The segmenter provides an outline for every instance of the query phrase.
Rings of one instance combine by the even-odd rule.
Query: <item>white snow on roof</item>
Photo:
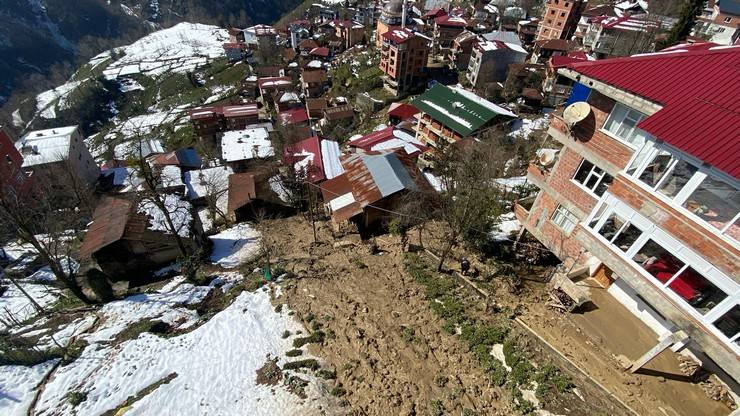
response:
[[[105,78],[112,79],[120,76],[140,73],[150,76],[156,76],[166,73],[184,73],[195,69],[207,63],[211,60],[226,56],[222,44],[228,41],[229,37],[227,30],[213,26],[194,23],[181,23],[170,28],[155,32],[129,45],[115,50],[125,55],[108,66],[104,72]]]
[[[323,64],[321,61],[317,60],[311,60],[307,65],[308,68],[320,68],[324,65]]]
[[[160,173],[160,178],[162,187],[167,188],[180,186],[184,185],[182,178],[182,172],[179,166],[172,165],[168,165],[163,167]]]
[[[229,184],[228,177],[234,172],[230,167],[220,166],[218,167],[209,168],[185,172],[183,176],[187,189],[186,196],[191,200],[203,198],[209,195],[219,196],[218,204],[219,208],[221,200],[220,195],[227,193]],[[229,198],[225,197],[223,201],[223,208],[226,209],[226,204]]]
[[[280,103],[284,103],[294,101],[300,101],[299,95],[293,92],[285,92],[287,93],[283,93],[279,100]]]
[[[512,191],[517,187],[523,185],[527,182],[527,176],[517,176],[519,177],[502,178],[498,178],[493,181],[503,188],[508,191]]]
[[[73,133],[77,130],[77,126],[64,127],[42,130],[33,131],[28,133],[15,143],[16,148],[23,154],[24,159],[23,166],[31,166],[61,161],[68,157]],[[77,144],[84,146],[83,142]]]
[[[322,162],[326,179],[332,179],[344,173],[344,171],[340,161],[341,151],[338,142],[330,140],[320,140]]]
[[[512,117],[516,117],[516,115],[509,110],[505,108],[490,102],[471,92],[459,86],[452,86],[451,88],[458,93],[475,102],[485,107],[498,114],[502,115],[506,115]]]
[[[455,122],[468,128],[472,127],[471,123],[463,118],[456,115],[450,113],[446,108],[442,107],[431,101],[427,100],[423,100],[421,101],[440,112],[448,117]]]
[[[505,44],[508,48],[517,52],[527,54],[527,51],[524,49],[519,45],[518,44],[505,42]]]
[[[222,155],[222,159],[229,162],[259,158],[264,158],[274,156],[274,151],[269,136],[268,130],[264,128],[253,128],[251,129],[228,131],[224,133],[221,141]]]
[[[169,214],[176,232],[182,237],[189,237],[190,233],[190,228],[192,221],[191,206],[189,202],[182,200],[179,196],[172,194],[164,195],[164,201],[165,209]],[[143,199],[138,205],[137,212],[146,214],[149,218],[150,223],[148,228],[151,230],[160,231],[167,233],[171,233],[166,220],[165,213],[151,199]]]
[[[164,153],[165,149],[160,140],[156,139],[142,139],[141,141],[137,140],[133,140],[122,143],[114,147],[114,157],[118,160],[124,160],[132,157],[134,158],[147,157],[153,154]]]

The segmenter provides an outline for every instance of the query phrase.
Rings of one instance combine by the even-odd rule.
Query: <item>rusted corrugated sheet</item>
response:
[[[676,50],[672,53],[646,55],[572,64],[568,67],[580,73],[664,106],[661,110],[642,121],[638,126],[659,139],[735,177],[740,179],[740,100],[737,95],[740,90],[740,46]]]
[[[244,206],[255,198],[256,198],[255,183],[255,176],[251,173],[241,173],[239,174],[233,174],[229,176],[228,200],[227,209],[229,213],[231,213]]]
[[[133,203],[125,199],[109,197],[105,197],[100,203],[93,214],[93,221],[88,230],[80,249],[80,258],[88,258],[95,252],[112,243],[121,239],[125,234],[128,221],[131,216],[133,207]]]

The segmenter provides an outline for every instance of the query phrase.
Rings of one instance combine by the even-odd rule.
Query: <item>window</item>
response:
[[[645,115],[620,103],[616,103],[609,116],[604,126],[605,130],[630,144],[634,146],[641,146],[645,141],[647,133],[635,126],[645,117]]]
[[[736,305],[714,322],[714,326],[718,329],[725,335],[729,338],[736,337],[740,331],[740,305]]]
[[[670,198],[674,198],[678,193],[694,175],[699,169],[683,160],[678,160],[674,165],[671,170],[662,181],[658,189],[659,192]]]
[[[551,221],[559,228],[568,233],[572,232],[579,219],[571,212],[561,205],[559,205],[554,212]]]
[[[600,197],[606,190],[613,180],[613,177],[594,165],[586,159],[584,159],[575,174],[573,179],[582,185],[591,192]]]
[[[563,17],[565,17],[565,12],[562,12],[560,16]]]
[[[616,214],[612,214],[605,222],[599,231],[599,234],[603,236],[604,238],[624,252],[626,252],[642,233],[639,229]]]
[[[646,184],[649,187],[654,189],[656,187],[663,176],[667,171],[672,159],[670,153],[661,150],[659,153],[655,155],[639,177],[639,180]]]
[[[725,22],[723,23],[730,23],[732,21],[732,17],[727,16],[729,17],[725,17],[723,21]]]
[[[728,296],[710,281],[694,269],[670,253],[651,238],[634,256],[633,260],[642,266],[657,282],[661,287],[666,288],[692,307],[703,316]]]
[[[689,196],[682,205],[686,209],[715,228],[723,232],[738,241],[740,241],[740,230],[737,217],[740,210],[740,192],[736,189],[723,181],[708,175]]]
[[[555,14],[555,10],[551,10],[550,13],[550,14],[554,15]]]

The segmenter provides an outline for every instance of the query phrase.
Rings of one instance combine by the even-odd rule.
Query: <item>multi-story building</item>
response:
[[[380,49],[383,42],[383,34],[389,31],[393,26],[402,26],[403,20],[405,18],[409,19],[404,12],[404,5],[402,0],[390,0],[385,6],[377,23],[376,30],[376,47]]]
[[[583,38],[583,46],[601,57],[624,56],[647,52],[653,48],[655,41],[655,37],[663,24],[659,21],[650,19],[647,15],[637,16],[607,17],[605,16],[593,17]]]
[[[428,58],[430,39],[407,28],[392,28],[381,36],[382,40],[380,62],[379,67],[385,74],[383,78],[385,88],[397,96],[404,94],[423,80]]]
[[[535,236],[567,265],[593,276],[612,295],[656,332],[660,345],[642,358],[646,360],[672,344],[675,350],[687,346],[703,363],[740,382],[740,143],[740,101],[736,100],[740,85],[740,47],[713,47],[705,44],[649,55],[569,64],[559,72],[577,82],[570,100],[579,103],[552,118],[548,134],[562,145],[556,160],[549,158],[543,165],[530,165],[527,178],[540,189],[532,205],[517,204],[514,211],[528,232]]]
[[[460,88],[450,87],[437,83],[423,94],[412,100],[411,104],[421,111],[415,115],[417,120],[416,133],[416,140],[436,149],[442,147],[444,142],[454,143],[466,138],[474,137],[495,124],[499,120],[504,117],[517,117],[513,113],[482,98],[469,91]]]
[[[23,157],[22,168],[34,176],[36,183],[43,183],[49,186],[62,196],[75,197],[77,192],[83,189],[93,187],[100,174],[100,170],[89,151],[78,126],[65,127],[34,131],[28,133],[14,144]]]
[[[473,47],[474,44],[478,42],[478,37],[475,33],[468,31],[464,31],[454,39],[451,48],[450,48],[447,60],[451,69],[457,71],[467,69],[470,59]]]
[[[537,36],[537,40],[560,39],[569,39],[576,30],[579,19],[585,2],[581,0],[547,0],[546,2],[544,15],[539,23]]]
[[[740,1],[725,0],[723,1],[712,1],[708,2],[707,7],[702,16],[697,19],[697,24],[694,29],[695,34],[716,43],[726,45],[736,44],[740,38]]]
[[[29,181],[27,175],[22,168],[23,162],[23,157],[15,146],[13,141],[0,125],[0,193],[3,194],[10,192],[17,193],[24,188]]]
[[[522,63],[526,60],[527,52],[520,46],[515,44],[498,41],[478,41],[473,47],[466,75],[467,79],[473,86],[478,87],[485,83],[498,82],[502,82],[506,80],[510,64]]]
[[[445,15],[439,17],[434,20],[434,28],[433,32],[434,42],[433,49],[434,53],[444,55],[446,51],[451,48],[453,40],[464,31],[468,25],[467,21],[464,17],[449,15]]]
[[[365,27],[363,24],[349,20],[335,20],[330,23],[335,29],[335,35],[343,42],[342,49],[349,49],[360,43],[364,40]]]

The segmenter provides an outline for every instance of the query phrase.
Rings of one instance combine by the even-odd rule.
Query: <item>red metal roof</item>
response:
[[[409,39],[415,36],[414,32],[408,28],[394,27],[389,28],[387,32],[383,33],[382,37],[391,41],[397,44],[401,44],[405,42]]]
[[[388,113],[388,117],[395,117],[401,120],[405,120],[410,118],[419,113],[421,111],[414,106],[410,104],[404,103],[393,103],[390,107]]]
[[[81,258],[88,258],[101,249],[123,238],[128,221],[133,214],[133,202],[125,199],[109,197],[105,197],[96,208],[93,217],[93,221],[88,230],[81,246],[79,254]]]
[[[370,150],[373,146],[377,144],[391,139],[394,137],[393,134],[394,127],[391,126],[374,132],[349,142],[349,146],[356,147],[366,150]]]
[[[695,48],[685,48],[667,52],[572,64],[567,67],[582,74],[644,98],[663,106],[661,110],[641,121],[638,126],[662,141],[740,179],[740,100],[737,95],[740,90],[740,46],[731,47]]]
[[[283,125],[295,124],[304,122],[308,121],[308,114],[304,108],[295,108],[297,109],[292,109],[281,112],[278,114],[280,120]]]
[[[467,26],[467,21],[463,17],[446,15],[435,18],[434,20],[437,25],[444,26],[463,27]]]
[[[324,173],[323,163],[321,155],[321,147],[320,143],[321,139],[317,136],[313,136],[298,142],[285,148],[283,155],[283,159],[286,164],[293,165],[309,157],[310,159],[307,164],[307,171],[303,173],[306,174],[308,180],[313,183],[324,180],[326,177]]]
[[[330,52],[328,48],[326,47],[318,47],[313,49],[308,53],[311,55],[324,57],[328,57],[328,56]]]

